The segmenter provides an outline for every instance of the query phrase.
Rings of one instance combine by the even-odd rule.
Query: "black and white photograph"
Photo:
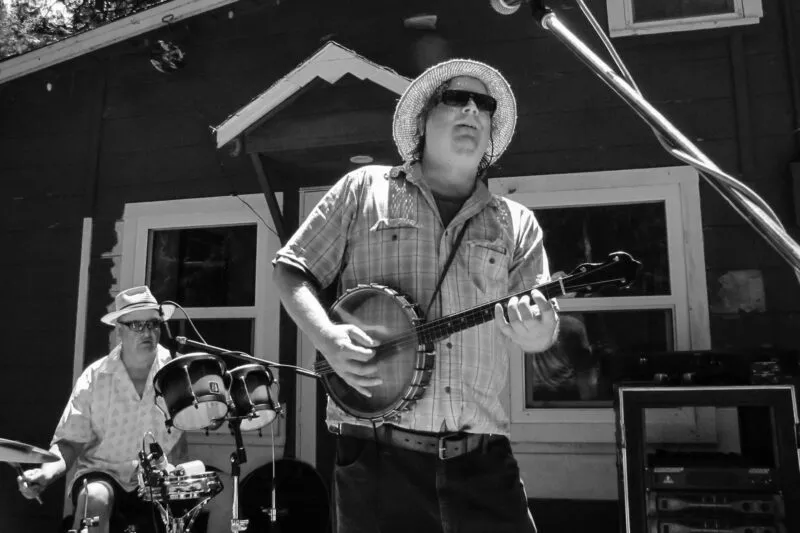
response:
[[[0,254],[3,403],[0,409],[0,533],[797,533],[800,529],[800,76],[800,1],[784,0],[0,0]]]

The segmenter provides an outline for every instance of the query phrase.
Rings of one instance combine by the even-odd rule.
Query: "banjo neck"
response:
[[[505,309],[509,301],[515,297],[520,298],[530,293],[531,289],[527,289],[480,305],[466,310],[419,325],[415,329],[415,333],[423,343],[432,343],[464,330],[483,324],[494,319],[494,308],[498,303]],[[563,295],[567,293],[561,281],[557,280],[535,287],[548,299]]]
[[[625,252],[615,252],[609,255],[609,260],[603,263],[583,263],[567,276],[533,287],[549,299],[571,293],[589,293],[602,285],[617,285],[628,286],[633,280],[641,264]],[[467,329],[488,322],[494,318],[494,308],[499,303],[504,309],[513,297],[521,298],[533,289],[527,289],[439,319],[421,324],[381,344],[386,347],[406,345],[410,343],[430,344]]]
[[[494,309],[496,304],[500,304],[505,308],[510,300],[515,297],[519,298],[530,293],[530,290],[525,290],[506,296],[454,314],[421,324],[396,337],[382,343],[381,347],[399,346],[411,343],[430,344],[467,329],[488,322],[494,318]],[[563,278],[535,287],[548,299],[566,294],[567,292]]]

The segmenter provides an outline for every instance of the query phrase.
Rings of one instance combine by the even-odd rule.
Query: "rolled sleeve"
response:
[[[314,278],[321,288],[327,288],[341,271],[347,247],[347,236],[350,225],[358,206],[359,193],[363,179],[363,172],[353,172],[343,177],[329,190],[294,234],[286,245],[277,252],[272,264],[281,263],[286,264],[302,270]]]
[[[93,441],[93,434],[91,420],[91,381],[89,368],[78,379],[57,426],[50,446],[62,441],[85,444]]]

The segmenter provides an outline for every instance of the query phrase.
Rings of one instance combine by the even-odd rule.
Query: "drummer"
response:
[[[155,407],[153,381],[154,374],[170,360],[170,352],[159,344],[162,321],[170,319],[175,306],[160,305],[146,285],[121,291],[115,298],[115,310],[100,318],[104,324],[115,327],[120,342],[111,352],[87,367],[77,381],[55,430],[50,451],[61,459],[24,472],[17,480],[20,491],[26,498],[33,499],[40,495],[49,485],[75,467],[74,473],[68,487],[75,510],[73,528],[79,531],[85,503],[88,499],[87,517],[99,516],[99,525],[91,529],[92,533],[106,533],[112,530],[121,530],[130,525],[136,525],[137,532],[159,531],[151,505],[138,498],[136,469],[144,435],[150,431],[173,466],[188,459],[185,435],[179,430],[167,431],[164,415]],[[210,503],[209,532],[229,530],[229,512],[220,497]],[[83,479],[89,481],[84,489]]]

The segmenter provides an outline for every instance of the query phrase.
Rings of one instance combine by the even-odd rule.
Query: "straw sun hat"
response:
[[[491,163],[496,162],[508,146],[514,133],[517,116],[515,97],[508,82],[497,70],[483,63],[466,59],[453,59],[432,66],[411,82],[400,98],[395,110],[392,127],[394,140],[400,154],[404,161],[410,161],[419,141],[419,135],[417,122],[419,114],[437,88],[450,79],[461,76],[469,76],[477,79],[483,83],[492,97],[497,101],[497,108],[492,118],[492,141],[485,152],[492,158]]]
[[[127,289],[118,293],[115,298],[115,311],[108,313],[101,318],[102,322],[108,325],[116,325],[118,318],[135,311],[146,310],[159,310],[159,304],[147,286],[140,286]],[[165,304],[160,307],[165,320],[169,320],[175,310],[175,306],[170,304]]]

